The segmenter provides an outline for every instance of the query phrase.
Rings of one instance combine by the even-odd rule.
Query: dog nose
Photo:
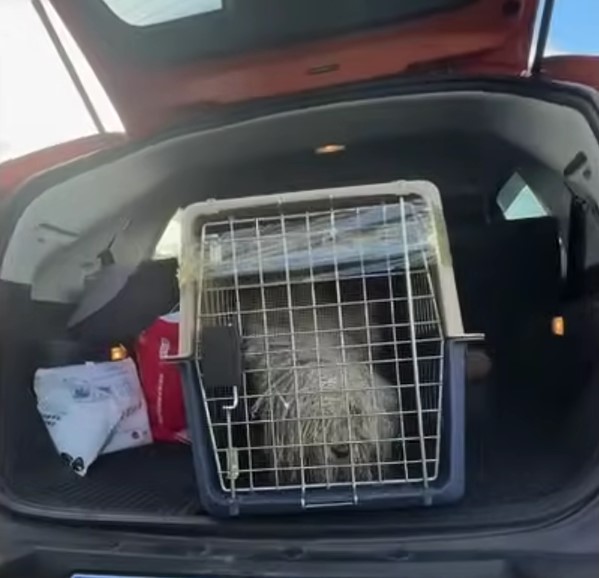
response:
[[[339,458],[345,458],[349,456],[350,451],[349,444],[337,444],[331,446],[331,450],[336,457]]]

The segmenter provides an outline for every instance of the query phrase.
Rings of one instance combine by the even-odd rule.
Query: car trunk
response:
[[[336,528],[340,531],[440,529],[446,526],[513,523],[545,515],[570,503],[566,497],[588,482],[595,469],[599,424],[590,408],[599,400],[599,371],[594,353],[599,343],[599,306],[594,290],[593,219],[564,181],[562,171],[580,151],[592,166],[599,152],[588,122],[574,108],[504,90],[479,87],[407,96],[399,95],[312,107],[206,130],[190,130],[149,143],[83,160],[40,176],[17,194],[11,206],[20,220],[6,246],[2,272],[3,314],[0,378],[1,474],[5,503],[28,514],[103,521],[158,524],[213,525],[198,502],[190,447],[162,443],[101,457],[83,479],[74,474],[59,460],[37,411],[31,383],[49,342],[67,337],[90,343],[99,341],[98,330],[118,341],[129,318],[118,318],[133,305],[118,302],[73,332],[66,323],[82,293],[70,272],[118,235],[111,248],[115,261],[135,265],[150,258],[160,234],[177,207],[202,199],[385,181],[402,178],[424,178],[436,183],[442,194],[465,330],[487,334],[483,349],[491,360],[491,371],[466,385],[466,496],[451,506],[368,513],[319,513],[296,518],[269,518],[251,521],[252,527],[297,533]],[[514,173],[521,176],[549,210],[541,217],[507,221],[496,199]],[[52,244],[63,227],[64,202],[79,213],[80,233],[44,253],[35,253],[28,283],[23,270],[25,241],[36,231],[51,231],[44,243]],[[168,312],[172,295],[158,304],[148,304],[148,282],[130,285],[128,299],[138,294],[136,309],[151,308],[151,316]],[[327,143],[343,143],[343,152],[317,155],[315,149]],[[554,316],[564,317],[564,336],[551,328]],[[550,136],[567,129],[573,137],[561,143]],[[92,209],[100,190],[112,199]],[[163,262],[165,277],[173,279],[172,263]],[[168,294],[168,283],[150,285]],[[243,528],[249,522],[237,522],[227,528]],[[130,224],[122,228],[119,215]]]

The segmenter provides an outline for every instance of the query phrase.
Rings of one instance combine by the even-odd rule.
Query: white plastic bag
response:
[[[34,388],[37,398],[39,411],[57,450],[75,472],[83,476],[98,455],[148,444],[152,442],[147,410],[135,365],[130,358],[119,362],[94,363],[38,370],[35,375]]]

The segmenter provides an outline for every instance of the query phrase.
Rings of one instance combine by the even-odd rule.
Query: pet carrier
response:
[[[439,192],[428,182],[398,182],[385,184],[198,203],[185,210],[183,222],[183,253],[180,272],[182,293],[181,354],[188,416],[201,501],[206,510],[217,515],[260,514],[344,506],[371,508],[449,502],[462,496],[464,485],[464,365],[466,345]]]

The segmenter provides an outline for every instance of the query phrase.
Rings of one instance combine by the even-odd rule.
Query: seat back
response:
[[[457,285],[466,331],[485,333],[490,344],[494,344],[508,338],[510,334],[524,325],[528,327],[537,320],[542,323],[547,322],[547,331],[552,316],[558,312],[561,288],[561,254],[557,221],[552,217],[500,222],[455,229],[449,233]]]

